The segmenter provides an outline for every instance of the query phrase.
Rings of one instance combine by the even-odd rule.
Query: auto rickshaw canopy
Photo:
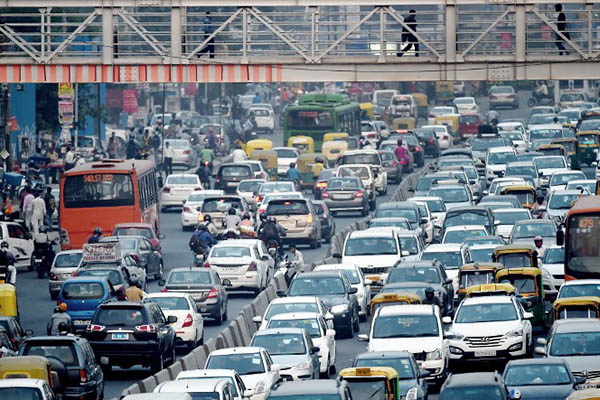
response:
[[[265,139],[255,139],[248,141],[245,146],[245,150],[248,157],[251,155],[253,151],[258,150],[270,150],[273,148],[273,144],[271,140]]]
[[[19,316],[18,310],[17,293],[16,289],[14,285],[5,283],[6,284],[0,284],[0,316],[8,316],[18,318]]]
[[[51,371],[51,363],[47,358],[40,356],[20,356],[16,357],[8,357],[0,359],[0,379],[39,379],[48,383],[50,387],[54,387],[56,377],[57,375]]]
[[[328,133],[323,134],[323,143],[336,140],[344,139],[350,136],[348,135],[350,134],[343,132],[332,132]]]
[[[298,150],[300,154],[307,153],[314,153],[314,138],[307,136],[291,136],[288,140],[287,147],[294,147]]]
[[[522,207],[526,208],[530,208],[532,207],[536,197],[536,192],[534,187],[529,185],[509,185],[501,188],[501,195],[516,195],[520,202]]]
[[[553,304],[553,315],[555,319],[578,318],[600,318],[600,297],[596,296],[581,296],[583,297],[561,298],[557,299]],[[569,308],[574,315],[569,315]]]
[[[475,285],[468,288],[466,292],[466,298],[486,296],[501,295],[515,295],[516,291],[515,287],[511,284],[507,283],[491,283],[489,284]]]
[[[371,315],[373,315],[377,308],[384,305],[389,304],[422,304],[422,298],[417,294],[413,292],[405,291],[400,292],[392,293],[379,293],[372,298],[370,302],[370,307]]]
[[[492,253],[492,258],[493,262],[497,262],[503,264],[505,268],[518,268],[529,267],[538,268],[538,253],[534,246],[521,244],[513,244],[511,245],[503,245],[495,248]]]

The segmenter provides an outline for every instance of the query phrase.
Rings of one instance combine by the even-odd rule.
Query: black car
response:
[[[396,184],[400,184],[402,179],[402,165],[399,163],[395,153],[391,150],[378,150],[379,153],[382,160],[382,165],[384,169],[387,174],[388,182],[392,181]]]
[[[269,400],[313,400],[317,399],[338,400],[361,400],[352,397],[347,382],[341,380],[323,379],[318,380],[288,381],[278,383],[271,389],[270,393],[266,399]]]
[[[517,391],[513,391],[509,392],[502,377],[496,372],[476,372],[478,373],[450,374],[442,386],[440,392],[439,400],[471,399],[502,400],[517,400],[521,399],[521,394]]]
[[[401,137],[404,142],[407,143],[409,149],[413,155],[414,159],[414,165],[421,167],[424,165],[425,154],[423,146],[419,142],[416,136],[408,134],[401,135]]]
[[[100,400],[104,398],[104,374],[87,339],[72,335],[63,336],[43,336],[27,338],[19,349],[19,356],[41,356],[47,358],[50,362],[52,371],[58,375],[58,384],[62,391],[63,399]]]
[[[440,312],[444,315],[451,315],[453,310],[453,304],[454,290],[452,280],[449,279],[443,266],[438,260],[424,260],[422,261],[416,261],[400,262],[396,263],[389,273],[384,290],[388,285],[395,284],[423,283],[424,288],[431,287],[433,288],[437,297],[441,300],[444,307]]]
[[[324,201],[316,200],[311,200],[313,207],[321,222],[321,230],[322,238],[326,243],[330,243],[331,239],[335,234],[335,222],[333,217],[327,205]]]
[[[28,337],[33,335],[33,330],[24,330],[21,326],[19,322],[15,317],[5,316],[0,316],[0,327],[4,328],[7,332],[12,343],[18,348],[24,341]]]
[[[103,371],[108,374],[114,364],[124,369],[135,365],[150,366],[154,374],[176,361],[175,346],[176,333],[170,324],[177,322],[177,317],[173,316],[165,317],[159,306],[155,303],[146,303],[122,301],[114,301],[101,304],[96,310],[86,330],[85,335],[92,347],[96,356],[101,361]]]
[[[225,287],[232,284],[227,280],[221,280],[216,271],[210,268],[200,268],[182,267],[172,269],[169,273],[166,280],[159,281],[158,285],[164,287],[163,291],[174,292],[181,292],[190,293],[200,310],[203,317],[209,317],[215,319],[218,325],[227,319],[227,311],[228,297]]]
[[[322,192],[326,189],[329,179],[334,178],[336,174],[336,169],[325,169],[320,173],[315,182],[313,189],[314,198],[317,200],[321,199]]]
[[[359,332],[359,309],[358,300],[356,295],[357,289],[352,287],[345,274],[341,271],[334,271],[308,272],[296,276],[291,283],[286,296],[315,296],[321,299],[334,317],[334,326],[336,331],[347,337],[352,338],[355,332]],[[281,295],[286,295],[285,293],[278,293]]]
[[[424,369],[420,369],[412,353],[403,351],[387,351],[383,352],[370,352],[359,354],[354,360],[352,367],[392,367],[398,374],[398,388],[402,399],[411,398],[417,400],[423,400],[427,398],[428,390],[428,384],[425,378],[429,376],[430,372]]]
[[[435,158],[439,157],[440,153],[440,149],[439,142],[434,130],[430,128],[418,128],[413,130],[419,141],[419,142],[424,149],[424,154]]]
[[[255,177],[254,172],[251,166],[247,164],[225,163],[220,165],[215,177],[214,189],[218,190],[222,190],[226,193],[235,193],[238,185],[240,181],[248,179],[254,179]]]

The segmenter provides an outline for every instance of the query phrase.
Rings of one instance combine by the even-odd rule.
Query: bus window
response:
[[[103,207],[109,206],[125,206],[134,204],[134,195],[132,182],[129,174],[92,174],[66,176],[64,187],[64,204],[65,208]]]

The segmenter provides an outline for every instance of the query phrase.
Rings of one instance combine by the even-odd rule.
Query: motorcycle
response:
[[[50,274],[51,265],[54,259],[54,251],[52,247],[55,243],[51,241],[45,245],[47,246],[37,246],[32,255],[32,260],[31,264],[36,271],[39,279],[43,279],[46,274]]]
[[[239,239],[240,237],[237,231],[231,229],[223,231],[221,234],[220,234],[218,239],[221,240],[235,239]]]
[[[554,100],[550,97],[543,97],[532,95],[533,96],[528,99],[528,105],[529,107],[542,106],[553,106],[554,104]]]
[[[198,251],[200,252],[196,252],[194,258],[194,266],[197,267],[205,267],[206,263],[207,255],[204,251]]]

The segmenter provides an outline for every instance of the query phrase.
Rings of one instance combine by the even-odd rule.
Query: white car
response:
[[[271,134],[273,134],[275,126],[275,119],[273,110],[261,107],[251,107],[251,110],[254,114],[256,125],[258,131],[262,131]]]
[[[448,244],[431,244],[425,249],[421,255],[420,260],[432,260],[436,259],[441,262],[449,278],[453,280],[453,286],[456,292],[459,286],[458,277],[459,268],[464,265],[472,262],[471,256],[468,246],[463,243],[452,243]]]
[[[446,227],[444,235],[441,242],[443,244],[447,244],[454,243],[459,244],[464,242],[467,237],[480,236],[489,236],[487,229],[482,225],[461,225],[459,226],[452,226]]]
[[[514,185],[525,185],[526,181],[522,178],[510,176],[509,177],[495,178],[492,182],[488,184],[488,189],[482,193],[485,195],[489,194],[490,195],[495,195],[500,192],[499,187]],[[527,163],[526,161],[522,163]],[[522,162],[517,162],[520,163]],[[509,163],[512,164],[514,163]]]
[[[367,139],[372,142],[379,142],[380,138],[379,131],[377,127],[370,121],[361,121],[361,136]]]
[[[38,379],[18,378],[13,378],[9,379],[0,379],[0,394],[7,393],[6,395],[6,399],[25,399],[48,400],[56,400],[57,398],[53,391],[53,390],[45,380]],[[1,397],[4,398],[4,394]]]
[[[192,174],[176,173],[168,176],[162,189],[160,203],[161,211],[165,210],[169,207],[181,207],[192,192],[203,190],[203,188],[198,175]]]
[[[506,358],[525,357],[532,353],[533,339],[532,326],[529,319],[534,318],[532,314],[524,310],[516,296],[485,296],[481,297],[467,298],[458,306],[453,322],[450,317],[444,317],[444,323],[452,323],[450,331],[453,337],[449,340],[450,359],[458,361],[494,359],[499,358]]]
[[[261,347],[233,347],[212,351],[206,360],[205,369],[234,369],[240,376],[246,387],[250,389],[254,389],[253,400],[264,400],[269,396],[271,389],[280,379],[280,365],[274,364],[266,350]]]
[[[329,311],[322,301],[322,300],[314,296],[292,296],[288,297],[282,297],[273,299],[269,304],[264,312],[263,316],[254,316],[252,321],[259,325],[258,330],[266,329],[268,322],[273,316],[284,313],[301,312],[315,312],[320,313],[327,322],[329,328],[333,328],[333,315],[329,313]]]
[[[416,200],[415,198],[411,198],[406,201],[417,203],[421,216],[419,216],[427,221],[422,228],[425,234],[424,240],[428,243],[432,243],[434,236],[434,219],[432,214],[430,211],[428,202]]]
[[[270,279],[274,273],[274,262],[262,241],[255,239],[230,239],[218,243],[212,247],[208,256],[207,261],[210,266],[215,269],[221,279],[229,279],[232,284],[227,289],[249,289],[255,291],[257,295],[267,286]]]
[[[566,190],[582,190],[580,189],[587,190],[591,194],[595,193],[596,183],[597,181],[594,179],[589,179],[581,180],[577,179],[579,180],[573,180],[569,181],[566,187]]]
[[[562,156],[541,156],[533,158],[533,161],[539,173],[540,177],[540,185],[543,187],[548,187],[550,178],[554,173],[564,171],[569,171],[567,160]]]
[[[435,118],[439,116],[455,115],[459,115],[457,109],[453,106],[437,106],[432,108],[429,112],[427,122],[428,125],[433,125],[435,122]]]
[[[600,297],[600,279],[578,279],[574,280],[566,281],[560,288],[557,298],[584,297],[590,296],[595,297]]]
[[[9,247],[8,249],[16,258],[15,268],[20,269],[18,268],[30,267],[32,260],[32,254],[34,249],[33,240],[29,238],[27,233],[24,228],[20,224],[12,222],[0,222],[0,236],[4,241],[8,242]]]
[[[521,154],[527,152],[530,146],[525,134],[517,130],[506,130],[501,133],[512,141],[513,145],[516,150],[517,154]]]
[[[245,400],[251,398],[254,392],[254,389],[247,389],[239,374],[234,369],[195,369],[193,370],[183,371],[178,374],[175,380],[178,381],[199,381],[219,379],[229,381],[233,387],[233,400]]]
[[[198,157],[196,151],[191,143],[186,139],[165,139],[164,144],[168,143],[173,150],[173,157],[172,161],[173,165],[182,165],[188,168],[192,168],[197,165]]]
[[[549,181],[549,191],[560,190],[565,190],[567,185],[570,181],[577,180],[585,180],[586,178],[585,174],[581,171],[566,170],[553,173]]]
[[[448,127],[445,125],[426,125],[421,128],[432,129],[437,137],[440,149],[440,150],[444,150],[449,149],[452,144],[452,136],[448,130]]]
[[[514,225],[517,221],[522,220],[533,219],[530,210],[522,208],[500,208],[492,211],[496,233],[499,236],[505,240],[509,239]]]
[[[236,190],[236,194],[241,197],[245,199],[249,206],[253,209],[256,207],[255,196],[254,194],[258,191],[260,185],[267,181],[264,179],[249,179],[240,181]]]
[[[459,114],[475,112],[473,113],[479,113],[480,109],[476,102],[474,97],[456,97],[453,102],[457,109]]]
[[[496,178],[505,175],[507,164],[516,160],[516,153],[514,147],[504,146],[500,147],[493,147],[488,150],[486,157],[486,177],[488,182],[490,182]]]
[[[444,331],[438,306],[410,304],[412,305],[391,305],[378,308],[374,313],[369,335],[358,335],[359,341],[369,341],[368,352],[395,351],[406,351],[414,354],[419,367],[430,372],[429,379],[443,383],[448,373],[448,348],[444,338]]]
[[[265,169],[261,161],[255,160],[245,160],[244,163],[245,164],[249,165],[252,169],[253,174],[255,179],[263,179],[266,181],[270,180],[269,179],[269,175]]]
[[[144,302],[152,302],[157,304],[167,318],[172,315],[177,317],[177,321],[171,324],[176,333],[176,345],[185,345],[189,351],[204,343],[204,321],[202,315],[199,311],[195,301],[189,293],[175,292],[168,292],[150,293],[144,298]]]
[[[215,378],[210,379],[183,381],[168,381],[160,383],[154,390],[153,393],[163,393],[171,395],[175,393],[189,393],[192,399],[204,399],[208,398],[213,399],[234,399],[234,386],[226,379],[222,379]]]
[[[290,163],[296,163],[299,156],[299,151],[294,147],[275,147],[271,149],[277,153],[277,173],[281,176],[285,175],[289,167]]]
[[[584,196],[589,196],[589,193],[582,193],[578,190],[552,190],[547,202],[545,217],[554,220],[557,224],[561,224],[565,219],[567,214],[575,202]]]
[[[412,95],[402,94],[392,96],[390,107],[388,110],[392,117],[397,118],[404,118],[417,117],[417,105],[415,100]]]
[[[431,216],[434,226],[436,225],[443,226],[446,215],[447,210],[444,202],[442,198],[438,197],[430,197],[421,196],[408,199],[408,201],[421,202],[427,203]],[[436,236],[440,232],[435,232]]]
[[[213,196],[220,196],[224,195],[224,191],[220,190],[200,190],[198,191],[194,191],[190,193],[187,199],[183,204],[181,216],[181,222],[182,230],[190,229],[195,229],[199,222],[198,216],[203,202],[205,198]]]
[[[260,185],[258,192],[255,197],[256,206],[260,206],[261,203],[265,195],[271,193],[275,193],[296,192],[297,190],[296,186],[294,182],[286,181],[277,181],[273,182],[266,182]]]
[[[304,198],[303,192],[285,192],[283,193],[273,193],[265,195],[257,210],[256,216],[257,218],[266,211],[269,202],[273,200],[286,199],[299,199]]]
[[[544,256],[541,260],[540,264],[543,271],[542,275],[545,292],[556,293],[565,282],[564,257],[564,247],[554,246],[553,245],[546,248]]]
[[[372,287],[372,291],[379,291],[383,283],[387,278],[389,271],[398,261],[402,259],[403,254],[397,232],[394,228],[387,227],[385,228],[380,227],[357,231],[353,231],[348,234],[345,240],[341,257],[341,263],[359,265],[366,279],[372,282],[372,285],[378,285],[378,287]]]
[[[369,314],[371,295],[371,281],[366,280],[360,268],[354,264],[324,264],[313,267],[313,271],[320,271],[339,270],[344,272],[352,287],[356,287],[357,291],[356,295],[359,303],[359,316],[364,322]]]
[[[306,329],[312,340],[315,346],[319,347],[319,351],[320,373],[324,376],[335,369],[336,359],[336,346],[335,335],[336,333],[334,329],[329,329],[324,318],[321,314],[312,312],[300,312],[298,313],[291,313],[279,314],[272,317],[268,324],[267,329],[288,328],[297,328]]]

